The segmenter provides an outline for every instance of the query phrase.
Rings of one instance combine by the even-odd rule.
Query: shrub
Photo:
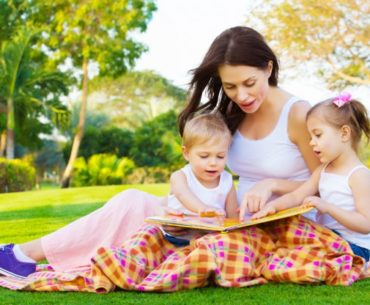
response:
[[[28,162],[18,159],[8,160],[0,157],[0,192],[17,192],[22,191],[31,190],[35,184],[36,180],[36,172],[35,168],[31,166]]]
[[[135,166],[134,162],[127,158],[123,158],[119,159],[117,156],[109,154],[97,154],[90,157],[87,162],[82,156],[75,161],[71,185],[74,186],[108,185],[114,185],[121,184],[123,177],[130,174],[133,170]]]
[[[158,167],[138,167],[140,168],[135,168],[131,174],[122,178],[122,183],[127,184],[142,184],[157,183],[161,183],[168,182],[170,177],[171,173],[170,169],[166,168]]]

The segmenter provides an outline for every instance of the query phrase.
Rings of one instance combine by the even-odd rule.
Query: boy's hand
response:
[[[170,215],[179,216],[183,216],[184,214],[183,212],[169,207],[164,207],[165,214]]]
[[[199,211],[199,216],[202,217],[210,217],[225,216],[225,212],[221,210],[212,209],[208,209],[207,207],[207,209]]]

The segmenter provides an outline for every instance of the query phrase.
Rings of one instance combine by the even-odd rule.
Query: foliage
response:
[[[95,128],[99,129],[107,127],[112,125],[110,115],[103,112],[97,111],[94,110],[93,106],[94,100],[92,104],[86,111],[85,126],[86,129],[90,128]],[[81,102],[73,102],[70,106],[71,115],[71,119],[68,128],[64,134],[69,137],[72,137],[75,129],[77,128],[79,121],[79,116],[81,108]]]
[[[333,87],[344,87],[348,85],[361,85],[370,84],[370,63],[368,59],[370,55],[369,38],[370,25],[369,21],[370,5],[367,0],[348,0],[344,1],[332,0],[323,1],[309,0],[286,0],[278,1],[268,0],[252,12],[253,17],[248,20],[250,24],[260,27],[266,38],[286,59],[293,58],[295,63],[301,63],[309,61],[316,62],[319,72],[328,82]]]
[[[127,158],[118,159],[116,155],[103,154],[97,154],[90,157],[87,162],[81,157],[76,159],[72,176],[72,181],[71,185],[77,187],[81,186],[102,185],[109,185],[122,184],[122,179],[133,171],[135,165],[133,161]]]
[[[0,48],[3,42],[10,39],[14,32],[22,21],[21,16],[25,14],[25,5],[24,7],[25,0],[0,0]]]
[[[111,119],[111,123],[117,126],[134,129],[140,126],[146,121],[151,120],[160,114],[168,111],[172,109],[176,111],[182,108],[186,99],[186,91],[173,85],[166,79],[152,71],[143,71],[141,72],[129,72],[122,76],[116,79],[106,77],[95,79],[91,84],[92,89],[89,96],[92,106],[101,113],[109,114]]]
[[[42,148],[35,154],[34,163],[36,167],[39,179],[43,178],[45,174],[50,174],[54,173],[58,176],[60,175],[63,168],[65,164],[62,153],[60,145],[55,141],[48,140],[44,140]]]
[[[81,68],[84,59],[95,61],[99,68],[99,75],[105,75],[118,76],[127,71],[128,68],[133,66],[134,60],[140,56],[145,49],[143,45],[133,40],[129,33],[133,31],[146,31],[147,24],[156,8],[153,0],[117,0],[113,2],[109,0],[89,0],[85,1],[71,0],[56,0],[52,1],[36,0],[34,11],[30,15],[30,19],[37,20],[41,18],[44,24],[49,24],[49,28],[45,29],[45,45],[54,52],[53,58],[60,62],[67,58],[71,58],[74,67]],[[43,17],[40,17],[40,12],[44,12]]]
[[[140,43],[132,39],[131,33],[137,31],[145,31],[147,24],[156,8],[153,0],[118,0],[114,1],[108,0],[89,0],[85,1],[71,0],[56,0],[52,1],[34,0],[40,10],[32,15],[36,19],[41,12],[47,12],[44,22],[50,25],[44,33],[45,44],[50,50],[55,61],[61,63],[70,58],[73,68],[79,68],[82,73],[82,93],[81,108],[78,125],[75,134],[68,163],[62,177],[62,187],[68,187],[74,162],[77,157],[79,148],[83,135],[87,105],[88,85],[89,80],[88,69],[89,63],[96,63],[99,75],[116,77],[124,73],[134,65],[136,59],[145,51],[145,47]]]
[[[0,157],[0,193],[9,192],[17,192],[22,191],[31,190],[35,184],[36,179],[35,170],[28,162],[18,159],[8,160]]]
[[[131,174],[128,175],[123,177],[122,182],[122,183],[127,184],[148,184],[161,183],[165,183],[169,182],[169,179],[172,172],[167,168],[157,167],[138,167],[133,170]]]
[[[87,159],[95,154],[100,154],[104,153],[117,155],[119,157],[128,156],[130,147],[132,146],[133,132],[126,129],[122,129],[115,127],[96,128],[90,125],[86,129],[85,134],[80,146],[79,155]],[[64,160],[67,160],[71,147],[72,143],[69,141],[63,150]]]
[[[160,115],[144,124],[135,131],[132,146],[129,155],[139,167],[165,167],[171,170],[178,168],[184,164],[181,152],[181,141],[177,129],[177,117],[175,112],[171,110],[171,111]]]
[[[52,127],[51,122],[60,126],[63,125],[68,114],[66,107],[60,102],[60,96],[68,93],[69,78],[66,74],[53,70],[46,69],[47,56],[33,47],[39,37],[35,31],[22,27],[10,39],[2,44],[0,56],[0,102],[6,103],[6,107],[7,117],[6,118],[8,143],[7,152],[8,159],[14,157],[14,131],[16,136],[16,141],[25,146],[34,149],[41,145],[41,141],[39,138],[39,133],[51,133]],[[43,116],[44,120],[40,120]]]
[[[362,162],[364,162],[367,167],[370,168],[370,146],[369,144],[370,140],[365,138],[363,138],[360,144],[359,151],[359,155]]]

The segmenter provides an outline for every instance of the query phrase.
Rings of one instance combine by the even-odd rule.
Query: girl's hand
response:
[[[261,218],[269,215],[274,214],[277,212],[275,207],[271,205],[266,205],[263,209],[256,213],[251,216],[252,221],[254,219],[256,219]]]
[[[262,181],[255,184],[249,191],[244,194],[240,207],[240,219],[243,219],[246,212],[255,213],[261,210],[272,195],[273,183],[274,185],[273,179],[267,179]]]
[[[317,196],[308,196],[310,197],[306,197],[303,201],[303,206],[311,206],[315,208],[321,213],[327,213],[328,211],[328,204],[319,197]]]

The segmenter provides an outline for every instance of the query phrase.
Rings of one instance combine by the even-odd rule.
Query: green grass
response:
[[[159,305],[187,304],[191,305],[206,304],[230,304],[234,305],[251,304],[261,305],[266,304],[272,305],[277,304],[308,304],[323,305],[370,304],[370,279],[357,282],[352,287],[333,287],[322,285],[271,284],[246,288],[227,289],[218,287],[210,287],[172,293],[148,293],[117,291],[103,295],[90,293],[34,292],[18,292],[0,288],[0,305],[51,304],[49,305],[64,304],[70,305],[79,304],[142,304]],[[42,236],[99,207],[109,198],[126,188],[133,187],[144,190],[155,195],[162,195],[167,193],[169,185],[163,184],[158,185],[116,186],[67,189],[63,190],[53,189],[0,195],[0,243],[15,242],[22,242]]]

